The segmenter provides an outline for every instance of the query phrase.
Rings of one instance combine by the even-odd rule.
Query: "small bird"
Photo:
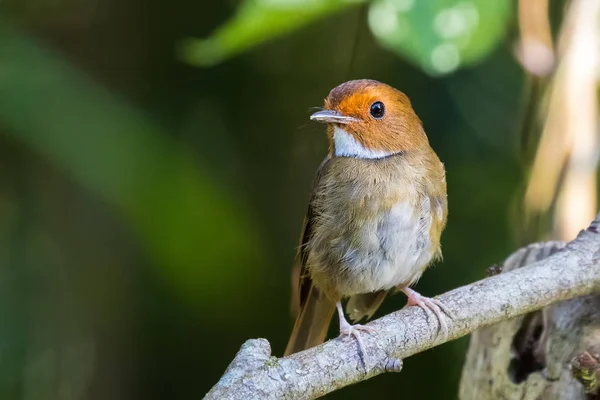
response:
[[[357,324],[351,325],[345,318],[341,300],[348,297],[346,309],[353,323],[372,316],[390,291],[403,291],[408,297],[407,306],[416,305],[422,307],[430,317],[434,313],[447,336],[447,324],[443,312],[451,316],[450,311],[439,301],[421,295],[408,287],[417,281],[431,262],[441,257],[440,237],[447,221],[447,199],[445,169],[430,145],[421,123],[405,94],[384,83],[367,79],[348,81],[334,88],[325,99],[324,109],[311,115],[310,120],[326,124],[330,150],[317,171],[300,239],[300,244],[293,269],[292,308],[297,318],[284,355],[288,355],[322,343],[334,312],[337,307],[341,335],[354,335],[365,358],[360,331],[373,332],[372,328]]]

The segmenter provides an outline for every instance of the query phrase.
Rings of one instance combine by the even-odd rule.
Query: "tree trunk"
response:
[[[514,318],[480,330],[472,334],[460,384],[459,395],[461,400],[511,399],[528,400],[538,399],[581,400],[598,398],[598,380],[600,373],[600,295],[595,294],[572,299],[523,316]],[[561,250],[566,245],[560,241],[534,244],[516,252],[505,261],[502,272],[520,268],[541,260]],[[600,248],[593,257],[600,256]]]

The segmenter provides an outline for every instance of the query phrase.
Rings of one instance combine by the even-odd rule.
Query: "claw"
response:
[[[439,300],[426,297],[421,295],[417,292],[409,288],[404,288],[400,289],[408,296],[407,306],[415,305],[421,307],[427,314],[429,319],[433,312],[436,316],[440,325],[440,329],[443,333],[444,341],[446,341],[448,337],[448,332],[447,317],[441,312],[443,311],[451,319],[455,316],[450,309],[441,302]]]
[[[338,313],[340,325],[340,335],[350,335],[354,336],[359,346],[360,351],[362,355],[364,365],[366,370],[368,371],[368,358],[362,338],[360,331],[370,333],[374,333],[377,331],[375,329],[370,327],[358,324],[352,325],[345,319],[341,302],[337,302],[336,306],[337,306]]]

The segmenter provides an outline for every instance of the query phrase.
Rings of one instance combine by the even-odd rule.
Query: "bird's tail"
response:
[[[309,293],[297,316],[293,329],[284,354],[286,356],[320,344],[324,341],[327,333],[330,322],[336,307],[334,302],[329,299],[313,285],[310,289]]]
[[[380,291],[355,295],[351,296],[346,307],[346,311],[352,321],[356,323],[364,318],[370,319],[380,306],[388,294],[388,290],[382,290]]]

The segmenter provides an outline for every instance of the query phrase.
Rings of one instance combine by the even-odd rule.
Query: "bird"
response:
[[[329,150],[316,172],[306,215],[303,222],[298,249],[292,270],[292,307],[295,321],[284,356],[324,343],[333,314],[337,310],[341,335],[354,335],[365,358],[365,352],[361,332],[376,333],[373,328],[355,323],[365,318],[370,319],[389,293],[404,292],[408,298],[407,306],[419,306],[431,317],[435,316],[447,338],[447,316],[452,317],[451,311],[439,300],[426,297],[411,288],[431,263],[441,258],[440,237],[446,225],[448,211],[445,167],[430,145],[422,124],[405,94],[389,85],[370,79],[346,81],[332,89],[324,101],[324,107],[310,116],[311,121],[326,124]],[[350,324],[344,314],[342,303],[346,298],[346,313],[355,324]]]

